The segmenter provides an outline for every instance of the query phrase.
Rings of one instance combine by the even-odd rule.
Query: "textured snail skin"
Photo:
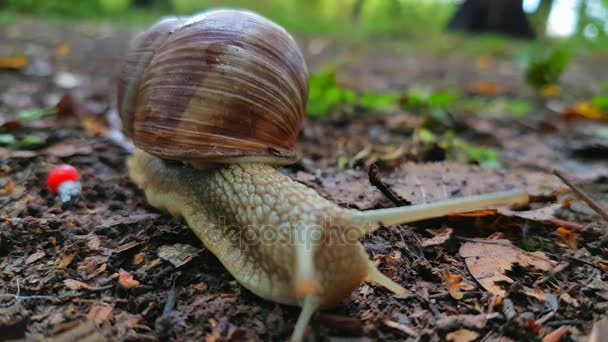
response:
[[[515,191],[474,196],[406,207],[361,211],[345,209],[323,198],[316,192],[280,173],[272,166],[260,163],[243,163],[215,165],[203,170],[164,161],[137,148],[127,162],[130,178],[144,191],[149,204],[185,220],[204,245],[214,254],[239,283],[259,296],[279,303],[302,305],[302,312],[295,327],[292,340],[301,340],[311,315],[318,309],[332,307],[346,297],[365,280],[375,282],[398,294],[406,294],[406,290],[382,274],[370,261],[358,239],[384,225],[404,223],[441,216],[454,212],[467,211],[494,205],[527,203],[528,197],[525,192]]]
[[[350,210],[344,209],[325,199],[313,190],[284,176],[268,165],[257,163],[232,164],[205,170],[200,170],[180,165],[171,165],[140,150],[136,150],[128,162],[130,176],[145,192],[148,203],[157,208],[165,210],[177,217],[183,217],[193,231],[210,251],[215,254],[230,273],[246,288],[263,298],[286,304],[301,304],[303,297],[311,292],[320,297],[319,307],[324,308],[333,306],[346,297],[370,275],[377,276],[376,271],[358,239],[358,231],[353,230],[348,238],[344,218],[349,217]],[[299,269],[304,272],[299,278],[296,256],[301,245],[304,249],[302,260],[311,263]],[[404,294],[404,289],[394,283],[390,285],[394,290]],[[303,287],[298,291],[295,280],[300,280]]]

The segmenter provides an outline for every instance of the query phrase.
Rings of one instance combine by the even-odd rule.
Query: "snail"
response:
[[[125,132],[137,146],[127,161],[128,173],[133,182],[142,189],[149,204],[185,221],[195,234],[240,284],[258,296],[275,302],[303,307],[292,334],[292,340],[301,340],[313,312],[335,306],[364,281],[374,282],[399,295],[407,293],[404,288],[383,274],[372,264],[359,239],[382,226],[406,223],[489,206],[527,202],[527,194],[518,190],[448,200],[435,203],[365,211],[343,208],[321,196],[315,191],[277,171],[278,166],[290,164],[296,160],[295,146],[301,126],[308,95],[308,73],[304,59],[295,41],[285,29],[258,14],[241,10],[217,10],[193,17],[162,20],[135,38],[126,57],[118,85],[118,107]]]

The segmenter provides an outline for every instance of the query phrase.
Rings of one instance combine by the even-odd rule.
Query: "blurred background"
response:
[[[11,20],[18,14],[33,14],[61,18],[110,19],[114,22],[121,22],[130,24],[151,22],[162,15],[188,15],[208,8],[219,7],[240,7],[258,11],[285,26],[291,31],[304,34],[329,34],[354,36],[406,37],[420,35],[435,37],[443,32],[450,19],[464,2],[457,0],[262,0],[257,1],[235,0],[94,0],[87,1],[68,0],[1,0],[0,13],[3,21]],[[506,3],[520,7],[528,16],[534,32],[541,37],[558,37],[586,41],[597,47],[605,46],[608,29],[607,0],[496,0],[492,1],[466,1],[467,5],[493,7],[484,15],[495,17],[503,11]]]

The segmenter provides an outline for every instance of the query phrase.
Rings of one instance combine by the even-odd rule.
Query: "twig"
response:
[[[574,193],[582,200],[588,204],[592,209],[606,221],[608,222],[608,214],[597,204],[584,192],[579,187],[574,184],[569,180],[558,170],[554,169],[552,173],[562,180],[567,186],[571,188]]]
[[[380,179],[379,175],[379,171],[377,165],[371,164],[368,170],[368,175],[370,183],[383,193],[384,195],[396,205],[399,206],[411,205],[411,202],[402,198],[394,193],[391,188]]]
[[[7,303],[0,303],[0,308],[7,308],[16,305],[17,301],[24,300],[57,300],[60,298],[53,296],[34,295],[28,296],[20,296],[20,288],[19,279],[16,279],[16,285],[17,289],[15,294],[0,294],[0,298],[12,298],[12,300]]]

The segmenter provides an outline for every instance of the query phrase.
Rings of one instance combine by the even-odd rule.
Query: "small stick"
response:
[[[577,186],[570,181],[558,170],[554,169],[552,173],[562,180],[579,198],[585,202],[599,215],[606,221],[608,222],[608,214],[597,204],[584,192]]]
[[[380,179],[378,166],[374,164],[371,164],[368,170],[368,175],[370,183],[383,193],[383,194],[397,206],[411,205],[411,202],[402,198],[393,192],[391,188],[385,183]]]

